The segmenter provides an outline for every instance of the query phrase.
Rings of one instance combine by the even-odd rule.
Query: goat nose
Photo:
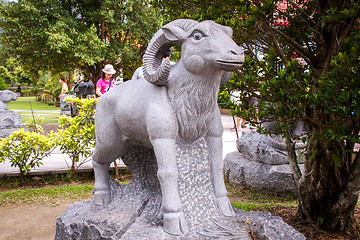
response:
[[[231,53],[235,55],[240,55],[238,53],[233,50],[231,50]]]

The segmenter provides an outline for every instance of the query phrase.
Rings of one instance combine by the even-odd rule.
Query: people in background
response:
[[[143,66],[141,66],[137,68],[134,73],[131,79],[132,80],[140,79],[143,75]],[[145,53],[144,51],[141,55],[141,60],[143,63]]]
[[[112,76],[117,72],[111,64],[108,64],[102,69],[103,73],[103,77],[98,80],[96,86],[96,95],[100,97],[101,96],[112,88],[115,87],[115,81]]]
[[[67,91],[68,93],[68,87],[65,79],[64,78],[60,78],[59,81],[61,83],[62,87],[61,92],[59,96],[59,100]]]

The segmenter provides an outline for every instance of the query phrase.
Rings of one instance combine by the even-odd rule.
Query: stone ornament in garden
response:
[[[7,110],[7,106],[10,101],[16,101],[17,99],[17,94],[9,90],[4,90],[0,91],[0,110]]]
[[[231,239],[250,239],[246,223],[238,218],[228,198],[223,177],[222,138],[223,129],[217,101],[217,95],[220,83],[231,77],[230,72],[240,68],[244,60],[243,52],[232,39],[232,29],[209,21],[198,22],[186,19],[180,19],[169,23],[161,28],[150,41],[144,59],[144,77],[126,82],[112,89],[99,98],[95,116],[96,147],[93,154],[93,165],[95,174],[94,197],[91,201],[74,203],[57,221],[56,239]],[[132,172],[132,181],[126,185],[120,185],[109,177],[109,164],[120,157]],[[164,53],[173,45],[181,45],[181,58],[176,65],[170,65],[170,58],[163,59]]]
[[[4,91],[0,91],[0,138],[4,138],[9,136],[12,133],[16,131],[20,128],[22,127],[22,119],[20,114],[7,109],[8,103],[11,101],[16,101],[17,99],[17,94],[9,90],[2,90]]]

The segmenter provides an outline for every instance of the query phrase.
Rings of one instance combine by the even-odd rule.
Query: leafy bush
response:
[[[25,124],[25,126],[29,128],[30,131],[39,132],[37,133],[42,133],[43,131],[43,127],[40,125],[44,122],[44,118],[43,117],[35,116],[34,118],[30,118]]]
[[[8,87],[2,77],[0,77],[0,90],[7,90],[8,88]]]
[[[46,137],[37,132],[28,132],[21,129],[18,131],[13,133],[7,138],[3,138],[0,142],[0,162],[6,159],[10,161],[12,167],[17,167],[20,171],[20,183],[23,184],[24,182],[24,176],[28,173],[34,168],[42,165],[42,159],[47,156],[49,156],[55,147],[52,134]]]
[[[221,85],[220,88],[218,95],[218,102],[219,108],[224,109],[230,109],[231,105],[230,98],[230,91],[229,87],[225,84],[226,85]]]
[[[59,129],[59,131],[56,135],[56,142],[60,147],[60,151],[64,154],[68,154],[72,162],[70,169],[70,180],[73,180],[78,168],[82,165],[89,161],[92,153],[92,149],[95,145],[95,127],[94,122],[95,106],[98,99],[89,99],[67,98],[65,101],[74,105],[79,110],[79,114],[75,117],[63,116],[60,117],[59,124],[62,129]]]

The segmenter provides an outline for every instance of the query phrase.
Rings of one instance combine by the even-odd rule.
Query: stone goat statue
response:
[[[241,49],[232,39],[232,32],[231,28],[217,24],[212,21],[199,22],[186,19],[180,19],[169,23],[161,28],[154,36],[150,42],[146,51],[143,65],[144,77],[134,80],[128,81],[104,94],[98,101],[95,119],[96,145],[93,155],[93,165],[95,174],[94,197],[94,205],[107,205],[111,200],[108,171],[110,163],[126,154],[131,146],[136,145],[154,149],[158,170],[157,174],[162,195],[162,213],[165,232],[175,235],[185,234],[188,230],[188,224],[183,211],[183,207],[178,188],[178,172],[176,160],[176,144],[190,145],[203,137],[206,141],[210,155],[214,189],[219,210],[226,216],[233,216],[234,212],[228,198],[223,178],[222,139],[223,130],[220,113],[217,104],[217,95],[221,81],[229,80],[232,71],[240,68],[244,60],[244,55]],[[177,64],[170,66],[170,60],[162,58],[164,52],[174,45],[182,45],[181,58]]]
[[[17,94],[9,90],[2,90],[4,91],[0,91],[0,110],[6,110],[7,108],[7,106],[10,101],[14,101],[17,100]]]
[[[86,98],[89,96],[94,97],[95,97],[95,89],[94,84],[90,81],[88,82],[83,82],[79,83],[74,87],[74,91],[76,95],[76,97],[81,99]]]

